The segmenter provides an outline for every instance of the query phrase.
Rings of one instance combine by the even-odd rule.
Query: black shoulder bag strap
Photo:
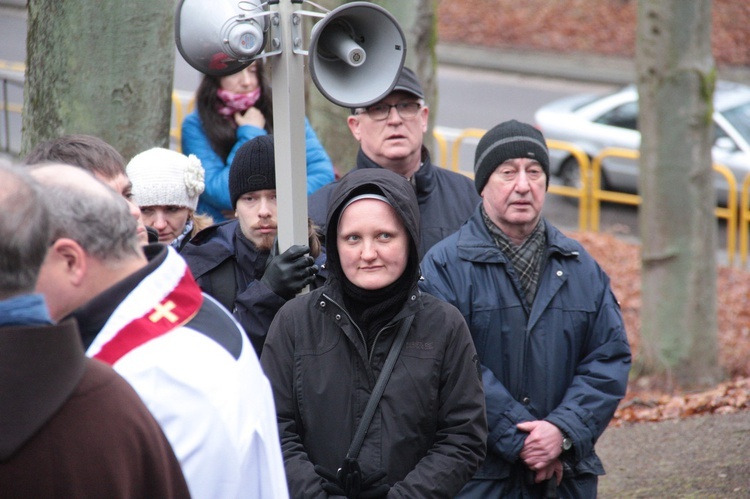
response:
[[[229,257],[208,274],[211,287],[211,295],[218,301],[232,314],[237,291],[237,286],[235,274],[235,262],[234,257]]]
[[[392,371],[409,331],[414,315],[408,315],[402,322],[390,350],[372,393],[369,399],[363,415],[358,426],[346,457],[355,459],[357,458],[368,429],[376,410]]]

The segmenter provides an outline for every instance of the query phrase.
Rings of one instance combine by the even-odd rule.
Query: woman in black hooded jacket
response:
[[[418,207],[414,189],[404,177],[384,169],[366,169],[351,172],[339,183],[331,199],[327,228],[329,278],[323,287],[287,302],[278,312],[270,328],[261,361],[274,392],[280,436],[291,497],[448,497],[453,497],[472,476],[485,456],[486,425],[483,394],[476,353],[464,319],[453,306],[419,292]],[[356,459],[346,459],[355,432],[400,326],[411,321],[407,336]]]

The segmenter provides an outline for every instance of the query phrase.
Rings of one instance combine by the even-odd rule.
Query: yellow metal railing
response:
[[[452,171],[459,172],[459,154],[460,148],[464,140],[468,138],[472,138],[481,139],[487,131],[483,129],[472,128],[462,129],[460,134],[454,139],[449,167]]]
[[[187,114],[191,113],[195,104],[193,92],[172,91],[172,104],[174,116],[174,125],[170,130],[170,138],[174,141],[176,150],[181,153],[181,128],[182,122]]]
[[[448,156],[448,143],[447,139],[443,133],[435,127],[433,130],[433,137],[436,143],[438,150],[437,160],[437,164],[441,165],[445,164],[445,161]]]
[[[591,219],[591,192],[592,172],[591,163],[587,154],[579,146],[566,142],[554,140],[547,140],[548,149],[557,149],[566,151],[573,155],[578,163],[579,167],[581,185],[577,188],[569,186],[549,184],[548,192],[559,195],[578,198],[579,202],[579,230],[583,231],[590,229]]]
[[[628,204],[637,206],[641,204],[642,199],[640,195],[605,190],[601,189],[601,165],[604,158],[609,157],[617,157],[635,160],[639,160],[639,152],[634,150],[617,148],[606,148],[592,160],[591,215],[591,230],[598,232],[600,223],[601,202],[606,201],[623,204]],[[738,203],[737,198],[737,184],[733,174],[726,166],[719,164],[714,164],[713,169],[725,177],[728,185],[728,198],[726,207],[717,206],[714,211],[715,217],[725,219],[727,224],[727,254],[729,266],[733,264],[737,245]]]
[[[741,204],[739,213],[740,235],[740,253],[742,266],[746,266],[748,255],[748,231],[750,223],[750,173],[744,179],[741,192]]]
[[[592,231],[597,232],[600,230],[601,201],[605,201],[638,206],[641,202],[641,198],[639,195],[623,193],[614,191],[601,190],[602,168],[601,169],[602,160],[606,157],[618,157],[636,160],[639,158],[639,152],[633,150],[617,148],[605,148],[602,152],[591,161],[591,206],[590,227]]]
[[[717,206],[714,211],[716,217],[725,219],[727,226],[727,248],[728,262],[730,266],[733,264],[737,246],[738,207],[737,182],[733,174],[725,165],[714,163],[713,170],[721,174],[727,182],[728,197],[726,207]]]

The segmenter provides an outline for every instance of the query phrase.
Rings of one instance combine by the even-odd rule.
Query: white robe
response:
[[[270,385],[244,332],[228,312],[210,297],[201,293],[184,261],[171,247],[165,261],[138,284],[134,290],[120,303],[87,351],[87,355],[107,362],[132,385],[162,427],[180,462],[192,496],[196,498],[287,498],[288,494],[278,432],[274,403]],[[210,324],[222,325],[223,331],[199,331],[189,326],[199,310],[213,319]]]

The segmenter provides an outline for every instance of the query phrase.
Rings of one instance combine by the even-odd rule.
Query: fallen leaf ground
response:
[[[750,308],[747,301],[750,296],[750,272],[734,267],[719,266],[717,275],[718,335],[720,363],[728,377],[726,381],[709,390],[699,392],[685,393],[677,389],[673,392],[654,389],[648,379],[642,378],[631,379],[626,397],[621,403],[611,425],[618,426],[626,422],[658,421],[681,418],[703,414],[727,414],[750,408]],[[570,236],[580,241],[598,262],[611,278],[613,290],[620,302],[627,333],[634,356],[638,355],[640,343],[641,270],[640,259],[640,245],[622,240],[615,235],[607,233],[569,232]]]
[[[633,0],[488,0],[439,0],[437,13],[439,41],[492,47],[569,53],[573,52],[632,57],[635,53],[637,13],[638,2]],[[750,66],[750,3],[746,0],[713,0],[711,11],[713,56],[718,65]]]

